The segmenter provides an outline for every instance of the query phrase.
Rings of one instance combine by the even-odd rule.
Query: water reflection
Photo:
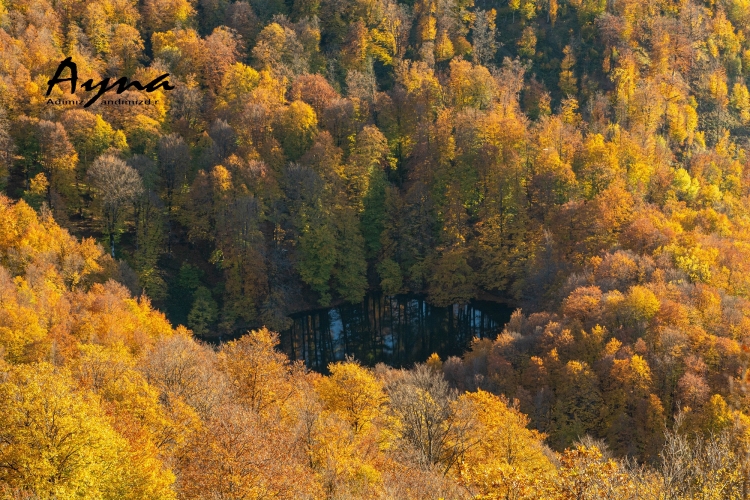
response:
[[[370,295],[360,304],[348,304],[332,308],[305,312],[292,316],[293,326],[281,335],[282,347],[291,359],[304,359],[309,368],[324,372],[328,363],[345,359],[345,355],[352,355],[363,363],[371,366],[381,361],[392,366],[401,367],[424,361],[435,351],[443,359],[451,355],[460,355],[465,351],[473,337],[494,337],[509,319],[512,311],[509,307],[492,302],[474,301],[462,306],[437,307],[429,305],[422,297],[407,295],[392,296]]]

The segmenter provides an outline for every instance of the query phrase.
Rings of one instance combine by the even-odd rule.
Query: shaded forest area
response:
[[[600,0],[249,0],[94,0],[0,0],[0,183],[5,194],[0,203],[0,483],[7,498],[746,498],[750,483],[750,403],[746,389],[750,303],[750,166],[747,154],[750,117],[750,5],[743,0],[676,1]],[[494,296],[520,307],[498,338],[477,340],[462,357],[432,358],[410,370],[362,366],[352,360],[330,365],[328,375],[312,374],[274,350],[292,311],[342,302],[359,303],[368,291],[423,294],[438,307]],[[117,97],[159,101],[149,106],[71,106],[47,104],[47,82],[68,55],[77,64],[79,80],[126,77],[146,82],[166,72],[175,90],[147,93],[130,90]],[[193,338],[253,331],[214,350]],[[64,84],[53,88],[52,100],[86,97]]]

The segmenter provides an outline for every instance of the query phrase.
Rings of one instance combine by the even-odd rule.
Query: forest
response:
[[[750,492],[750,0],[0,0],[0,494],[7,499],[550,499],[746,499]],[[501,333],[474,340],[461,356],[432,356],[404,369],[347,357],[318,374],[279,350],[280,337],[297,311],[362,301],[368,293],[418,295],[439,307],[490,299],[516,308]]]

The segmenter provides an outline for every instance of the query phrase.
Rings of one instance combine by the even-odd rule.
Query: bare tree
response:
[[[237,135],[227,122],[218,118],[212,125],[209,131],[209,135],[212,140],[211,151],[211,166],[221,164],[227,158],[237,150]]]
[[[174,400],[181,399],[197,410],[202,417],[208,418],[217,407],[226,402],[228,391],[228,383],[225,376],[218,368],[216,353],[209,347],[200,344],[185,336],[177,335],[158,341],[148,357],[144,359],[141,368],[148,381],[160,390],[161,400],[170,405]]]
[[[678,432],[682,419],[682,414],[676,418],[675,430],[665,432],[665,443],[661,453],[661,466],[658,472],[661,478],[664,499],[703,498],[743,498],[743,455],[735,449],[739,439],[732,434],[737,430],[729,428],[717,434],[711,433],[705,436],[697,433],[692,437]]]
[[[430,468],[438,466],[444,475],[461,457],[470,445],[465,437],[474,419],[454,403],[457,395],[444,378],[425,365],[419,365],[412,370],[405,373],[403,377],[393,382],[388,389],[392,409],[402,424],[401,438],[416,453],[416,461],[424,467]]]
[[[115,254],[115,233],[120,222],[124,211],[143,190],[143,183],[137,171],[128,165],[123,160],[111,155],[103,155],[96,159],[89,170],[88,175],[93,186],[97,191],[99,200],[102,204],[105,230],[109,237],[111,254],[113,258]]]
[[[494,60],[497,48],[496,41],[496,34],[495,17],[494,12],[483,11],[478,9],[475,13],[475,20],[473,24],[474,56],[474,63],[486,66],[492,64]]]

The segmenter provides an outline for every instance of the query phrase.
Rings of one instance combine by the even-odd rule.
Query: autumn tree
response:
[[[496,27],[495,23],[496,17],[496,12],[494,9],[489,11],[476,10],[474,14],[475,17],[473,27],[473,51],[472,56],[475,63],[485,66],[491,65],[494,59],[496,48]]]
[[[341,416],[352,428],[355,433],[366,432],[371,428],[382,415],[387,398],[381,382],[366,368],[354,361],[349,360],[344,362],[330,364],[328,368],[332,372],[330,376],[319,381],[316,390],[323,403],[327,408]]]
[[[283,403],[291,396],[293,389],[289,378],[290,372],[289,361],[285,355],[275,349],[279,342],[278,334],[265,329],[261,329],[249,333],[238,340],[227,343],[219,354],[219,365],[226,375],[238,399],[246,404],[251,410],[262,414]]]
[[[554,469],[542,444],[542,436],[537,432],[527,428],[529,422],[528,418],[513,407],[508,406],[508,401],[481,390],[461,396],[469,403],[469,414],[474,414],[477,422],[471,432],[471,438],[475,444],[467,450],[459,466],[461,481],[471,490],[475,491],[482,497],[531,498],[548,489],[549,482],[554,476]]]
[[[298,159],[312,145],[317,129],[317,118],[313,109],[308,105],[301,101],[295,101],[287,107],[280,111],[275,129],[277,137],[289,159],[293,161]]]
[[[410,452],[417,455],[412,459],[424,466],[438,466],[441,471],[446,472],[455,466],[463,457],[464,452],[476,441],[469,434],[473,423],[470,417],[470,410],[461,406],[457,401],[457,395],[449,386],[445,379],[425,365],[420,365],[389,386],[388,391],[392,411],[398,422],[399,427],[399,439],[403,441]]]
[[[142,181],[137,171],[115,156],[107,155],[97,158],[87,173],[93,185],[99,193],[98,197],[103,209],[105,231],[109,238],[111,256],[115,256],[115,236],[123,215],[124,210],[144,191]]]
[[[304,454],[290,434],[269,429],[251,409],[238,405],[224,405],[211,414],[202,430],[188,446],[189,452],[179,467],[180,476],[176,488],[184,498],[202,498],[207,494],[219,497],[240,495],[249,498],[260,498],[268,495],[273,497],[290,499],[311,496],[319,493],[319,488],[310,469],[306,467]]]
[[[5,379],[0,387],[5,403],[0,418],[3,424],[3,441],[8,444],[2,450],[3,482],[13,488],[40,496],[96,495],[101,498],[138,498],[139,493],[144,493],[153,498],[176,498],[170,487],[173,478],[161,477],[131,461],[128,442],[113,429],[106,415],[91,396],[76,391],[67,372],[43,363],[35,365],[22,365],[5,370]]]

